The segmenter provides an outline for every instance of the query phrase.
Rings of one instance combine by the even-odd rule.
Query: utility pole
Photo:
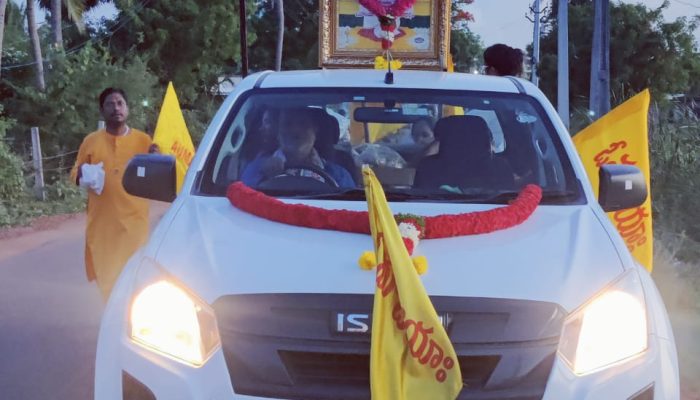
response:
[[[241,62],[241,74],[244,79],[248,74],[248,57],[247,34],[247,16],[245,0],[239,0],[239,20],[240,30]]]
[[[278,28],[276,49],[275,64],[275,71],[281,71],[284,34],[284,0],[276,0],[278,19]]]
[[[38,127],[31,127],[32,154],[34,173],[35,174],[34,189],[35,196],[38,200],[45,201],[46,199],[43,169],[43,163],[40,140],[39,131]]]
[[[594,26],[591,65],[590,90],[590,110],[594,120],[599,118],[607,113],[610,109],[610,78],[609,57],[610,27],[609,23],[610,15],[609,0],[594,0],[595,5]]]
[[[541,12],[540,7],[540,0],[535,0],[532,10],[534,14],[534,21],[533,44],[532,67],[531,81],[535,86],[539,86],[539,79],[537,69],[539,63],[540,51],[540,16]]]
[[[557,18],[558,34],[558,65],[557,106],[559,115],[567,129],[570,129],[569,106],[569,70],[568,37],[568,0],[558,0],[558,14]]]

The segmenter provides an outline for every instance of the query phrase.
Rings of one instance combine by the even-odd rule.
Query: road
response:
[[[83,261],[84,216],[79,215],[47,229],[0,241],[0,399],[6,400],[23,399],[92,399],[94,374],[94,360],[98,329],[103,302],[96,285],[85,280]],[[690,384],[696,385],[700,370],[700,345],[696,342],[700,334],[700,313],[676,306],[676,299],[668,299],[681,360],[683,400],[700,400],[700,388],[691,389]],[[660,271],[655,277],[660,283],[661,293],[674,293],[677,299],[680,285],[668,271]],[[165,206],[159,203],[152,214],[155,221],[164,212]]]
[[[83,269],[85,215],[76,215],[50,228],[0,240],[0,399],[6,400],[23,399],[41,399],[68,400],[92,398],[94,385],[94,359],[103,301],[95,283],[88,283]],[[165,212],[167,205],[154,203],[151,212],[153,224]]]

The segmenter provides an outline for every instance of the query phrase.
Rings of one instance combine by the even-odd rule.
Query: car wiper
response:
[[[337,192],[331,192],[308,194],[285,196],[296,199],[312,199],[335,200],[366,200],[364,189],[355,188]],[[393,201],[397,202],[415,200],[420,200],[433,199],[431,195],[411,193],[399,191],[384,190],[388,201]]]
[[[577,192],[573,191],[543,191],[541,203],[548,204],[561,204],[577,197]],[[490,197],[486,197],[481,200],[487,203],[505,203],[514,199],[519,195],[520,191],[508,191],[499,193]]]
[[[494,204],[505,204],[514,199],[519,195],[520,191],[509,191],[496,193],[492,192],[471,193],[439,192],[414,193],[403,191],[397,191],[385,190],[387,200],[391,202],[422,201],[441,202]],[[354,188],[337,192],[331,192],[304,194],[297,194],[291,193],[277,194],[281,197],[299,199],[340,200],[348,200],[365,201],[365,193],[364,189]],[[578,192],[572,191],[544,191],[542,198],[542,203],[549,204],[557,204],[564,203],[576,197]]]

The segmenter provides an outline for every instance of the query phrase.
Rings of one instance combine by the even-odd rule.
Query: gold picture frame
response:
[[[358,0],[319,0],[320,12],[319,35],[320,44],[319,65],[324,68],[374,68],[374,58],[383,53],[380,40],[377,35],[378,29],[378,20],[359,4]],[[399,32],[396,36],[391,52],[393,58],[401,61],[404,69],[446,70],[449,51],[450,29],[450,0],[416,0],[415,4],[404,15],[397,19]]]

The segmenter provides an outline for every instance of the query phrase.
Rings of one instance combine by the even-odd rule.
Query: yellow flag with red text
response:
[[[580,155],[596,195],[599,189],[599,167],[604,164],[625,164],[637,166],[645,175],[648,193],[647,200],[639,207],[608,213],[608,216],[621,235],[629,249],[638,262],[645,266],[647,270],[652,271],[653,242],[650,182],[650,169],[647,119],[650,100],[649,90],[645,90],[617,107],[574,136],[573,140]]]
[[[172,82],[169,82],[158,119],[154,135],[154,143],[158,145],[162,154],[167,154],[174,155],[176,159],[176,184],[177,194],[181,189],[185,175],[194,155],[195,149],[184,119]]]
[[[363,166],[363,173],[371,230],[377,259],[376,286],[374,300],[371,339],[370,377],[372,400],[443,399],[455,400],[463,386],[460,368],[455,351],[421,282],[406,248],[392,213],[387,202],[381,185],[369,166]]]

